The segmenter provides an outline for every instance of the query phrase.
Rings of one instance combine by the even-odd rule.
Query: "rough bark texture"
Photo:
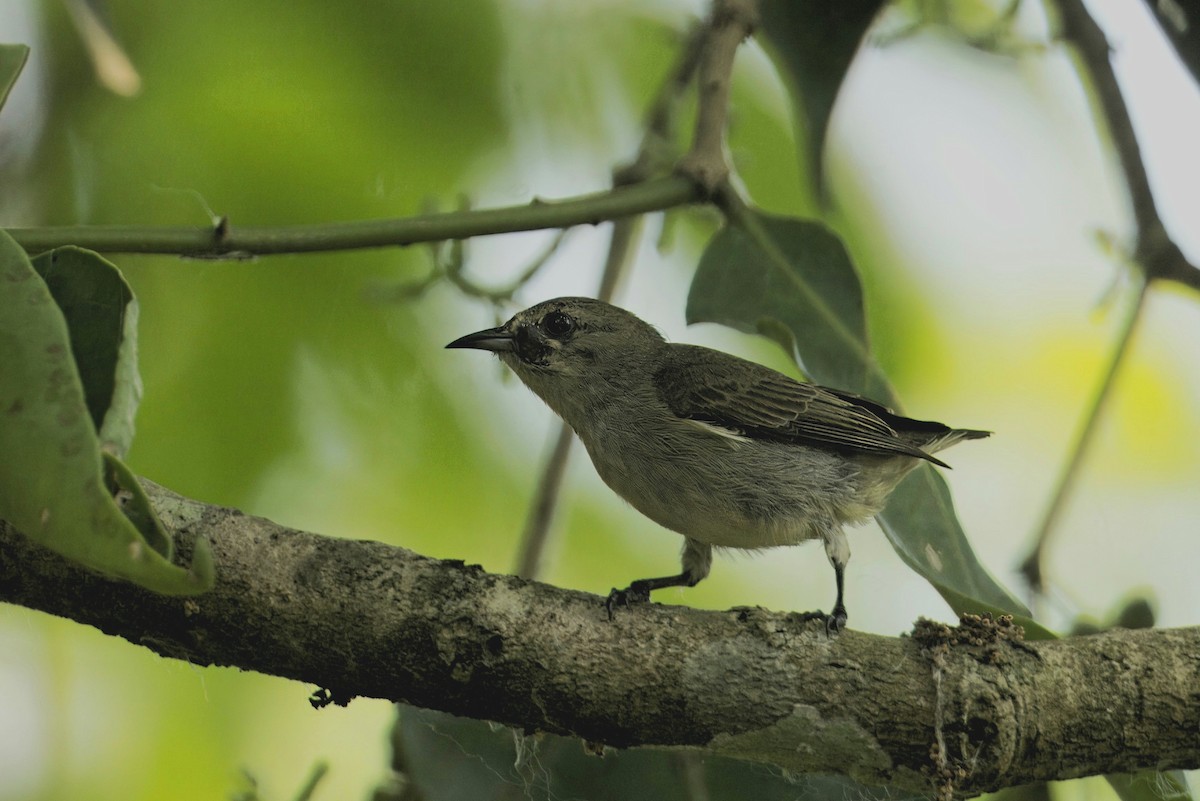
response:
[[[848,631],[830,640],[821,624],[753,608],[718,612],[654,605],[622,611],[610,623],[599,597],[425,557],[380,543],[330,539],[187,499],[146,482],[151,496],[174,531],[185,559],[198,535],[213,546],[218,572],[214,591],[194,599],[167,598],[89,572],[41,548],[0,522],[0,600],[71,618],[168,656],[202,664],[228,665],[301,680],[330,690],[334,698],[378,697],[617,746],[687,746],[774,764],[795,772],[845,773],[864,783],[969,794],[1032,781],[1152,768],[1200,767],[1200,629],[1125,631],[1028,644],[1004,621],[974,620],[956,628],[920,623],[912,637],[889,638]]]

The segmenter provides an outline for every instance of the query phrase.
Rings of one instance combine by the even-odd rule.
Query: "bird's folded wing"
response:
[[[827,447],[834,450],[911,456],[941,463],[900,436],[885,418],[910,423],[876,403],[853,395],[796,380],[764,366],[722,352],[694,346],[673,345],[671,357],[655,377],[656,388],[668,408],[679,417],[719,426],[750,438]]]

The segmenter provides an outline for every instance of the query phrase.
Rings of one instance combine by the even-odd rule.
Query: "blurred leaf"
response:
[[[1123,774],[1111,774],[1105,777],[1118,796],[1124,801],[1187,801],[1193,797],[1183,772],[1178,770],[1163,772],[1151,770],[1144,770],[1133,773]]]
[[[62,0],[76,28],[81,41],[92,62],[97,82],[117,95],[130,98],[141,90],[141,78],[126,52],[115,36],[107,14],[107,4],[101,0]]]
[[[652,798],[658,801],[691,801],[697,797],[718,801],[753,798],[757,801],[801,801],[834,798],[907,798],[890,790],[868,787],[840,777],[810,776],[795,781],[768,766],[727,758],[706,756],[680,749],[664,750],[644,748],[605,751],[603,755],[586,753],[583,740],[546,734],[526,736],[505,727],[412,707],[400,708],[400,736],[406,764],[425,801],[490,800],[535,801],[554,799],[623,800],[633,798]]]
[[[1115,628],[1136,629],[1152,628],[1155,623],[1155,614],[1153,605],[1149,597],[1137,596],[1123,603],[1110,612],[1103,621],[1088,615],[1082,615],[1076,618],[1071,627],[1070,634],[1086,636]]]
[[[149,543],[120,508],[102,474],[101,446],[87,408],[82,381],[73,359],[67,322],[51,293],[19,246],[5,233],[0,234],[0,349],[5,355],[4,371],[0,371],[0,451],[8,468],[0,481],[0,515],[31,539],[95,569],[131,580],[152,590],[168,594],[198,594],[212,585],[212,558],[205,541],[197,542],[191,571],[172,565],[166,557],[170,551],[167,535],[159,527]],[[109,455],[109,476],[119,499],[138,520],[152,513],[134,478],[114,456]]]
[[[13,45],[0,45],[0,108],[2,108],[26,61],[29,53],[29,47],[21,44]]]
[[[884,2],[880,0],[843,0],[834,4],[817,0],[763,0],[760,9],[760,31],[792,90],[795,107],[805,129],[806,161],[818,197],[823,199],[827,196],[823,168],[823,153],[831,115],[840,87],[863,38]]]
[[[1173,47],[1178,56],[1191,74],[1194,82],[1200,85],[1200,3],[1195,0],[1175,0],[1171,3],[1143,1]]]
[[[461,0],[452,5],[368,0],[349,15],[327,2],[173,3],[169,15],[155,2],[134,0],[109,6],[113,23],[146,80],[136,103],[120,103],[97,87],[68,15],[51,2],[46,34],[46,133],[29,169],[38,178],[36,210],[45,223],[207,224],[210,211],[236,224],[285,224],[412,215],[427,196],[447,198],[490,185],[511,149],[526,146],[510,126],[530,113],[509,114],[509,13],[490,0]],[[139,367],[152,402],[138,407],[138,442],[126,460],[136,473],[214,502],[267,513],[264,500],[331,522],[323,530],[423,531],[461,505],[447,476],[462,468],[474,439],[455,427],[449,388],[427,379],[430,323],[440,318],[435,303],[371,309],[363,304],[363,286],[416,274],[426,267],[425,254],[415,249],[381,249],[239,262],[182,262],[171,256],[130,256],[119,263],[139,302]],[[321,493],[275,490],[300,464]],[[336,441],[353,463],[331,471],[325,444]],[[301,381],[324,389],[317,400],[302,394]],[[645,43],[641,48],[663,63],[672,55]],[[439,445],[446,437],[463,439],[461,449]],[[403,447],[384,447],[414,429]],[[328,415],[337,415],[345,427],[333,432]],[[465,531],[473,524],[460,514],[453,523]],[[527,187],[510,183],[515,203]],[[505,542],[484,545],[499,553]]]
[[[748,210],[712,239],[700,262],[688,296],[687,322],[718,322],[743,331],[769,336],[795,356],[812,380],[895,405],[895,394],[869,353],[861,287],[848,253],[837,236],[819,222],[775,217]],[[879,519],[891,543],[907,564],[932,583],[957,613],[999,610],[1024,617],[1022,625],[1033,626],[1028,610],[986,572],[979,562],[959,525],[945,481],[928,466],[922,466],[900,483]]]
[[[987,794],[982,797],[988,801],[1053,801],[1053,796],[1048,782],[1034,782],[1029,784],[1012,787],[1004,788],[994,793]]]
[[[94,252],[71,246],[44,253],[33,259],[32,264],[45,282],[56,303],[66,318],[72,353],[82,382],[88,410],[100,438],[101,447],[123,457],[128,451],[134,435],[134,420],[142,389],[137,367],[136,336],[138,306],[131,289],[117,268]]]
[[[1125,606],[1120,609],[1114,622],[1114,626],[1129,629],[1145,629],[1152,628],[1155,624],[1155,614],[1153,606],[1148,598],[1138,597],[1129,601]]]

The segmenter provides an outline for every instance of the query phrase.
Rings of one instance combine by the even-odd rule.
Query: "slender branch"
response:
[[[31,254],[64,245],[75,245],[103,252],[174,254],[202,258],[245,258],[259,255],[344,250],[394,246],[512,232],[590,224],[676,207],[701,200],[704,192],[685,176],[675,175],[560,201],[537,201],[523,206],[451,212],[400,218],[267,227],[243,227],[221,223],[215,227],[93,226],[14,228],[7,230]]]
[[[296,801],[310,801],[318,786],[329,770],[329,766],[327,762],[323,761],[319,761],[313,767],[307,779],[296,796]]]
[[[543,552],[547,543],[573,440],[574,434],[569,425],[560,420],[553,448],[543,467],[537,490],[530,504],[530,509],[518,551],[516,573],[520,578],[533,579],[540,575]]]
[[[1140,277],[1137,293],[1122,323],[1108,363],[1089,404],[1083,415],[1078,433],[1071,448],[1068,459],[1056,483],[1049,503],[1037,531],[1033,548],[1021,565],[1021,571],[1033,592],[1040,594],[1044,588],[1043,560],[1045,551],[1076,481],[1091,444],[1106,403],[1112,393],[1118,373],[1128,356],[1135,331],[1144,311],[1149,283]]]
[[[820,623],[758,609],[708,611],[653,604],[625,610],[610,623],[597,596],[486,572],[460,562],[435,560],[379,543],[322,537],[184,498],[145,482],[186,560],[199,535],[211,543],[219,579],[211,593],[195,598],[169,598],[85,570],[0,524],[0,600],[75,619],[164,655],[202,665],[227,665],[314,683],[342,702],[361,695],[401,701],[525,729],[569,735],[613,746],[673,746],[770,763],[792,772],[844,773],[861,782],[925,793],[949,780],[960,795],[1024,783],[1154,767],[1163,770],[1200,767],[1199,629],[1121,631],[1028,644],[1004,621],[968,620],[958,629],[923,623],[909,637],[893,638],[848,631],[830,640]],[[940,729],[946,747],[934,757],[930,750]]]
[[[663,153],[669,148],[672,141],[679,101],[695,75],[707,41],[709,29],[705,26],[697,26],[688,35],[677,61],[661,87],[647,115],[644,134],[636,157],[632,163],[614,172],[614,185],[623,185],[641,183],[661,171]]]
[[[1135,220],[1140,233],[1161,224],[1133,125],[1110,59],[1111,49],[1103,31],[1090,15],[1081,0],[1059,0],[1063,37],[1074,44],[1091,77],[1114,144],[1131,198]]]
[[[1082,0],[1058,0],[1063,37],[1073,44],[1091,76],[1128,188],[1137,229],[1137,239],[1134,258],[1150,279],[1171,280],[1200,290],[1200,271],[1189,262],[1167,232],[1158,212],[1133,125],[1110,59],[1111,49],[1103,31],[1089,14]]]
[[[753,32],[758,20],[757,0],[715,0],[698,64],[699,95],[696,123],[691,149],[678,166],[678,170],[712,193],[728,179],[729,170],[725,155],[725,142],[734,57],[741,43]]]
[[[518,557],[517,576],[533,579],[539,575],[541,560],[549,535],[574,436],[572,428],[561,421],[552,451],[544,466],[523,534]],[[608,254],[596,297],[607,302],[612,300],[620,278],[632,262],[644,223],[644,215],[620,220],[614,222]]]

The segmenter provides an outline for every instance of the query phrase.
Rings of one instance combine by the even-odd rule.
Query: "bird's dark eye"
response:
[[[567,314],[560,311],[554,311],[543,317],[540,324],[543,330],[552,337],[559,338],[567,336],[575,329],[575,320]]]

